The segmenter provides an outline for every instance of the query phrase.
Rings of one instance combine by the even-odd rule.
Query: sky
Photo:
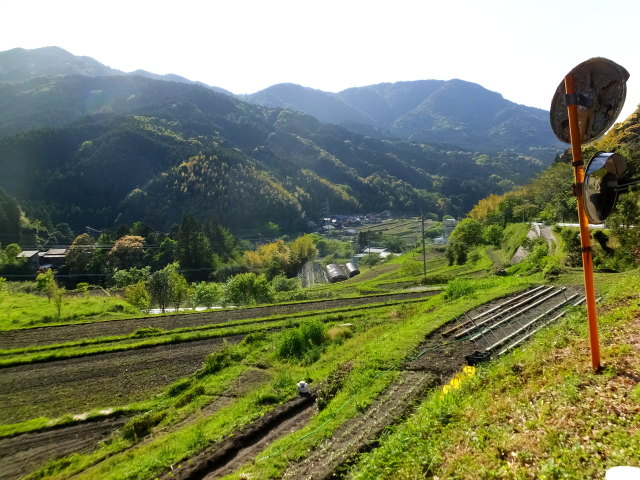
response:
[[[456,78],[477,83],[517,103],[548,110],[556,87],[574,66],[592,57],[607,57],[630,71],[626,103],[618,122],[634,111],[640,102],[640,57],[637,40],[640,21],[640,3],[635,0],[541,0],[529,1],[507,0],[206,0],[108,0],[0,0],[0,52],[18,47],[29,49],[56,45],[76,55],[89,56],[113,68],[125,71],[141,69],[160,74],[172,73],[237,93],[253,93],[274,84],[286,82],[331,92],[378,83],[430,79],[446,80]]]

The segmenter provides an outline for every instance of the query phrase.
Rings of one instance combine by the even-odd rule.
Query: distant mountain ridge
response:
[[[336,93],[331,93],[291,84],[278,84],[250,95],[241,96],[248,102],[271,107],[288,108],[309,114],[324,122],[340,125],[362,134],[406,138],[410,140],[453,145],[470,149],[497,151],[514,148],[524,150],[539,147],[561,148],[549,125],[548,112],[543,110],[516,104],[505,99],[498,93],[490,91],[477,84],[457,80],[424,80],[407,82],[387,83],[352,88]]]
[[[206,85],[201,82],[196,82],[175,74],[160,75],[142,70],[127,73],[107,66],[90,57],[84,56],[76,56],[59,47],[51,46],[28,50],[21,48],[17,48],[6,51],[0,53],[0,82],[22,82],[41,77],[79,75],[92,77],[117,75],[134,76],[141,76],[153,79],[200,85],[225,94],[234,95],[230,92],[220,87]]]
[[[20,202],[29,217],[48,223],[68,222],[74,229],[89,225],[107,227],[140,220],[164,231],[188,212],[203,220],[214,218],[235,231],[246,231],[272,220],[288,232],[298,232],[325,215],[329,204],[332,212],[423,211],[435,219],[444,214],[460,216],[489,193],[502,193],[525,182],[551,161],[558,150],[543,143],[490,150],[459,147],[457,141],[481,136],[480,130],[505,128],[508,123],[485,125],[486,117],[513,119],[510,110],[520,108],[479,86],[460,81],[432,81],[385,84],[340,92],[349,104],[336,95],[288,84],[269,88],[272,101],[290,101],[290,108],[259,106],[190,82],[167,81],[167,77],[117,74],[91,59],[76,57],[58,48],[0,52],[0,187]],[[446,147],[430,142],[387,137],[378,124],[408,132],[437,131],[449,133],[452,140]],[[324,123],[299,110],[316,108],[316,116],[333,115],[334,122]],[[468,112],[468,100],[458,97],[476,90],[475,111]],[[343,124],[373,131],[373,135],[358,133],[337,124],[344,118]],[[524,133],[531,127],[520,114]]]
[[[454,146],[468,150],[496,152],[514,149],[523,153],[537,155],[534,150],[545,149],[560,150],[564,148],[552,133],[546,111],[508,101],[499,94],[474,83],[456,80],[422,80],[380,84],[350,88],[337,93],[332,93],[288,83],[274,85],[256,93],[235,96],[245,101],[269,107],[286,108],[308,114],[323,122],[339,125],[361,134],[380,138],[391,137],[435,144]],[[77,57],[57,46],[29,50],[18,48],[0,53],[0,82],[25,82],[40,77],[77,75],[90,76],[143,76],[147,78],[204,86],[218,92],[233,96],[231,92],[219,87],[205,85],[174,74],[160,75],[141,70],[125,73],[106,66],[89,57]]]

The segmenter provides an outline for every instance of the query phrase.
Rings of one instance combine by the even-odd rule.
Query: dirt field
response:
[[[309,311],[318,311],[393,301],[426,298],[437,293],[432,291],[424,291],[394,294],[390,295],[380,295],[357,298],[329,300],[261,307],[247,308],[180,315],[173,315],[158,317],[150,317],[83,324],[56,326],[6,331],[0,332],[0,349],[11,349],[31,346],[62,343],[83,339],[130,334],[139,329],[150,327],[166,330],[194,326],[198,326],[279,315],[287,315]]]
[[[55,429],[20,435],[15,437],[0,439],[0,480],[7,480],[21,477],[49,460],[61,457],[73,452],[87,452],[93,450],[98,442],[108,437],[111,432],[125,423],[129,417],[119,417],[87,422]]]
[[[223,338],[162,346],[144,349],[104,354],[51,362],[0,369],[0,423],[7,424],[21,422],[38,416],[55,417],[68,413],[76,414],[89,410],[108,408],[138,401],[157,393],[176,380],[197,370],[202,364],[205,357],[223,344]],[[233,337],[225,337],[228,342],[239,342],[244,336],[238,335]]]

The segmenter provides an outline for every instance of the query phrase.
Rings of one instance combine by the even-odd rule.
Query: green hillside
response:
[[[489,192],[501,193],[524,181],[543,166],[538,159],[511,152],[491,155],[455,150],[446,150],[425,144],[369,138],[292,111],[253,106],[202,87],[135,77],[74,77],[39,78],[22,84],[0,84],[0,97],[6,107],[0,118],[0,132],[25,131],[0,138],[0,187],[16,198],[32,217],[70,223],[75,228],[112,226],[116,222],[142,220],[161,230],[190,210],[205,219],[216,215],[222,223],[236,228],[270,220],[290,231],[301,230],[307,221],[321,218],[328,201],[331,210],[349,213],[386,210],[461,215]],[[40,125],[48,128],[28,129]]]

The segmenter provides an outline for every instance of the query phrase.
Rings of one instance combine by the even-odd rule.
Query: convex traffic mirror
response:
[[[580,135],[579,143],[583,144],[597,138],[604,133],[611,127],[621,111],[626,97],[626,82],[629,78],[629,74],[626,69],[609,59],[597,57],[588,60],[578,65],[569,73],[574,79],[576,93],[571,96],[565,94],[565,85],[564,81],[559,84],[552,100],[550,115],[550,123],[555,134],[562,142],[571,143],[567,105],[572,104],[578,106],[578,119]]]
[[[616,153],[611,153],[597,152],[590,160],[587,165],[585,172],[585,177],[583,185],[583,195],[585,210],[588,218],[591,223],[601,224],[611,214],[616,202],[619,188],[619,177],[626,172],[626,163],[623,157]]]

